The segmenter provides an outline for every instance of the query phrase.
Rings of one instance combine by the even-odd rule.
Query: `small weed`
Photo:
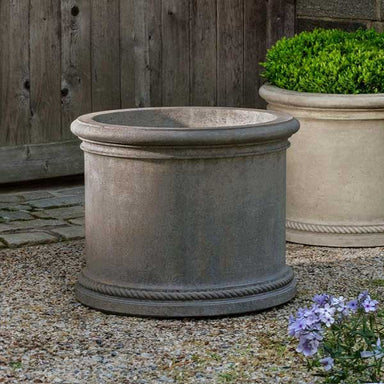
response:
[[[191,359],[193,362],[198,364],[204,362],[204,360],[197,354],[193,354],[191,357]]]
[[[221,359],[220,355],[219,355],[215,353],[209,353],[209,355],[212,359],[216,361],[220,361]]]
[[[285,355],[287,348],[287,346],[285,345],[278,344],[274,347],[276,348],[276,352],[279,357],[283,357]]]
[[[18,369],[22,368],[22,362],[20,361],[13,361],[9,363],[9,366],[13,369],[15,370]]]
[[[384,287],[384,279],[374,279],[370,281],[370,285],[377,287]]]
[[[237,376],[235,372],[224,372],[219,374],[219,383],[231,383],[235,380]]]

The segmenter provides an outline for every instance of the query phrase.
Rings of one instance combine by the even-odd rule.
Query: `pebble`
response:
[[[0,250],[1,311],[0,322],[0,381],[12,384],[26,383],[103,384],[148,384],[169,383],[196,384],[203,383],[212,384],[321,383],[307,371],[302,359],[295,352],[295,343],[287,338],[286,331],[289,314],[306,305],[315,293],[324,292],[350,297],[367,288],[375,295],[383,292],[384,268],[384,248],[349,249],[313,247],[287,244],[287,261],[293,266],[298,282],[298,293],[295,299],[286,305],[263,312],[224,318],[193,320],[165,320],[109,315],[88,308],[76,302],[73,289],[79,273],[84,264],[84,244],[82,240],[48,245]],[[22,366],[11,364],[20,361]]]

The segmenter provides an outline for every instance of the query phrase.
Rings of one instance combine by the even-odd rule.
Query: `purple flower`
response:
[[[328,371],[332,369],[334,365],[334,359],[330,358],[332,357],[327,357],[322,359],[321,358],[320,362],[323,367],[325,371]]]
[[[379,337],[375,345],[373,345],[371,346],[375,349],[371,352],[372,351],[362,351],[360,354],[361,358],[368,358],[373,357],[376,359],[382,359],[380,358],[384,357],[384,351],[381,346],[381,341]]]
[[[290,321],[290,323],[288,327],[288,332],[290,336],[295,336],[293,337],[299,338],[302,332],[306,329],[307,325],[305,319],[299,319],[295,320],[292,316],[292,320],[294,321]]]
[[[353,313],[355,313],[357,311],[358,307],[358,300],[352,300],[348,302],[347,303],[347,308]]]
[[[321,307],[328,303],[331,297],[327,294],[318,294],[314,296],[312,300],[313,300],[313,302]]]
[[[340,327],[348,326],[348,316],[356,312],[360,316],[364,316],[364,313],[376,312],[379,302],[371,298],[367,290],[359,294],[358,299],[347,301],[343,296],[335,297],[325,294],[321,294],[313,296],[313,305],[309,308],[299,308],[295,316],[290,316],[288,329],[289,335],[298,339],[297,351],[307,357],[311,357],[319,352],[319,357],[315,358],[317,362],[321,364],[325,372],[331,371],[335,364],[334,359],[330,356],[324,356],[325,352],[332,354],[332,350],[328,351],[322,345],[323,341],[328,335],[332,335]],[[360,353],[361,359],[373,359],[378,360],[384,358],[384,349],[379,338],[375,344]],[[339,327],[331,327],[335,322]],[[369,365],[373,360],[368,360]]]
[[[369,297],[368,290],[366,290],[359,294],[358,299],[359,302],[361,302],[365,301],[366,298]]]
[[[317,353],[322,336],[314,332],[312,332],[301,335],[297,349],[296,348],[297,352],[302,353],[305,357],[311,356]]]
[[[305,316],[307,309],[308,308],[302,308],[300,307],[297,311],[297,318],[303,318]]]
[[[315,324],[319,323],[320,320],[318,314],[319,307],[317,305],[313,305],[312,308],[311,308],[305,312],[304,316],[306,323],[309,327],[314,326]]]
[[[367,297],[362,304],[362,306],[364,310],[366,313],[371,312],[375,312],[377,308],[378,302],[379,301],[373,300],[371,299],[369,295]]]
[[[345,300],[343,296],[341,296],[337,298],[336,297],[332,297],[331,301],[331,305],[337,307],[337,308],[341,306],[342,308],[345,304]]]
[[[339,316],[337,316],[338,320],[342,320],[343,318],[344,317],[349,315],[350,314],[350,310],[347,305],[345,301],[344,297],[341,296],[337,298],[333,297],[331,300],[331,306],[335,308],[335,309],[339,314]]]
[[[331,301],[331,306],[335,307],[335,309],[339,312],[343,312],[346,308],[345,300],[344,297],[341,296],[337,298],[333,297]]]
[[[325,304],[323,308],[319,308],[318,311],[319,318],[321,322],[322,322],[327,326],[325,327],[329,327],[334,323],[335,319],[334,318],[335,308],[331,307],[329,304]]]

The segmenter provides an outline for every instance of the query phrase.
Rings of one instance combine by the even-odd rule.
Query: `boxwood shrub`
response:
[[[264,67],[263,77],[271,84],[281,88],[302,92],[307,92],[341,94],[353,94],[384,93],[384,33],[379,33],[373,30],[359,30],[355,32],[347,32],[335,29],[329,30],[317,29],[311,32],[303,32],[291,38],[284,38],[278,41],[267,53],[265,62],[260,64]]]

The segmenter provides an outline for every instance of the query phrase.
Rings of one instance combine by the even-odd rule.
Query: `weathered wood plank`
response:
[[[30,2],[30,86],[31,122],[31,142],[36,143],[41,143],[61,140],[61,103],[60,42],[60,0],[35,0]]]
[[[29,78],[29,25],[27,21],[29,20],[29,6],[28,1],[19,1],[15,2],[5,1],[0,1],[0,85],[0,145],[12,145],[26,143],[30,143],[30,124],[29,120],[30,108],[30,104],[29,91],[30,87]]]
[[[264,59],[265,48],[283,36],[293,36],[295,24],[295,0],[26,0],[0,1],[0,173],[4,173],[1,163],[11,164],[7,170],[19,175],[19,181],[40,177],[45,164],[56,161],[56,150],[46,150],[42,147],[23,147],[24,158],[7,149],[23,144],[60,142],[70,137],[69,124],[76,116],[90,111],[140,106],[173,105],[209,105],[263,107],[257,92],[260,84],[260,67],[258,63]],[[71,163],[70,158],[60,156],[55,171],[45,176],[67,174],[70,164],[58,164],[63,159]],[[41,151],[40,164],[33,168],[28,157],[32,150]],[[17,163],[12,162],[12,156],[19,159]]]
[[[103,1],[92,1],[91,6],[92,19],[91,26],[91,34],[92,44],[91,48],[92,66],[92,107],[94,111],[113,109],[119,109],[121,104],[120,97],[120,33],[119,0],[105,0]]]
[[[267,48],[269,48],[278,40],[284,36],[293,36],[295,32],[295,0],[269,0],[267,8]]]
[[[189,0],[163,0],[162,5],[162,102],[164,106],[189,105],[190,101],[189,97],[190,93],[189,83],[190,81],[189,72],[190,66],[189,43],[189,24],[190,4]]]
[[[62,138],[73,138],[70,128],[71,122],[78,116],[92,111],[91,92],[91,64],[90,41],[90,0],[62,0],[61,5],[61,34],[62,38],[61,49],[61,70],[62,74],[61,78],[62,122]]]
[[[243,103],[243,51],[244,47],[243,36],[243,25],[244,21],[243,8],[243,0],[221,0],[217,2],[217,32],[218,36],[217,41],[217,104],[221,106],[241,106]]]
[[[216,12],[217,0],[192,0],[191,5],[191,46],[190,59],[191,105],[216,105],[216,79],[217,75],[216,70]]]
[[[134,47],[135,69],[135,88],[136,92],[135,103],[136,107],[153,106],[157,106],[161,105],[161,14],[161,2],[157,0],[145,0],[135,1],[135,13],[134,28],[135,38]]]
[[[136,0],[124,0],[120,2],[120,59],[121,93],[121,108],[131,108],[135,107],[135,96],[136,92],[135,85],[135,67],[134,46],[136,37],[135,34],[135,6]]]
[[[289,37],[294,36],[294,35],[296,31],[296,0],[287,0],[283,2],[285,16],[284,21],[284,35]],[[280,38],[283,36],[279,37]]]
[[[83,154],[79,146],[78,140],[72,140],[63,142],[40,144],[32,144],[26,145],[1,147],[0,154],[0,184],[48,178],[62,176],[76,175],[84,173],[84,163]]]
[[[262,69],[262,67],[258,64],[265,59],[266,47],[267,26],[266,19],[267,9],[265,1],[253,0],[244,0],[244,100],[243,104],[245,107],[264,108],[266,104],[259,96],[258,91],[262,83],[260,76]]]

